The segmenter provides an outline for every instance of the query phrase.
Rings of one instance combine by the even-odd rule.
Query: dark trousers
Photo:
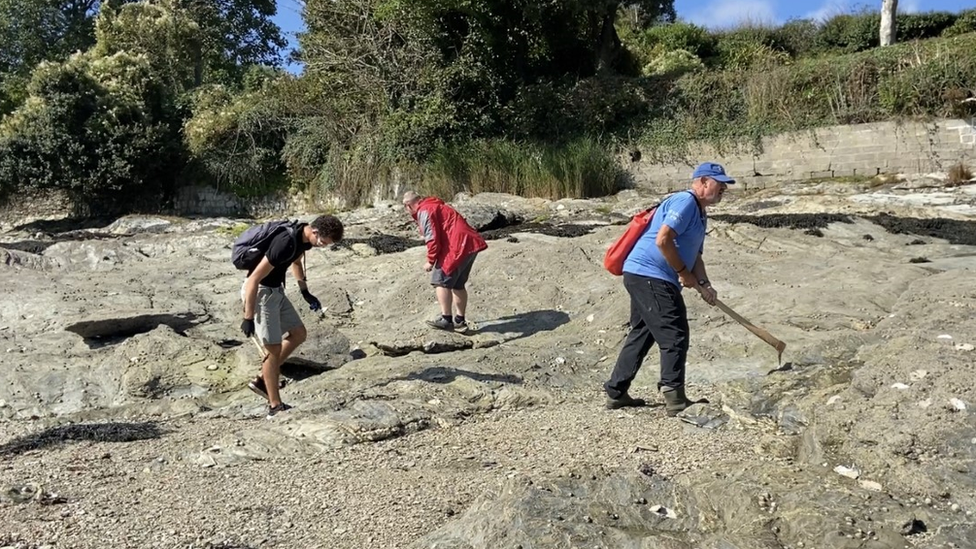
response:
[[[619,398],[626,393],[637,374],[647,353],[656,341],[660,349],[661,377],[657,387],[682,387],[685,382],[686,357],[689,346],[689,326],[686,307],[679,288],[666,281],[624,273],[624,285],[631,298],[630,332],[623,345],[610,379],[604,386],[609,398]]]

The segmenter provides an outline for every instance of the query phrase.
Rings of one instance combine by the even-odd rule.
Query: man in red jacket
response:
[[[477,231],[469,225],[458,212],[436,197],[422,197],[409,190],[403,196],[403,204],[415,220],[427,246],[427,257],[424,270],[432,273],[431,284],[436,287],[436,294],[441,310],[441,318],[427,323],[433,327],[444,330],[467,329],[465,314],[468,296],[465,284],[470,274],[474,260],[479,252],[487,248],[487,244]],[[452,319],[452,303],[457,312]]]

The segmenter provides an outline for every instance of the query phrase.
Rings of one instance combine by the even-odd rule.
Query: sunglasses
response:
[[[715,183],[719,185],[719,189],[720,193],[724,193],[727,189],[728,188],[728,184],[717,180],[712,178],[708,178],[708,180]]]

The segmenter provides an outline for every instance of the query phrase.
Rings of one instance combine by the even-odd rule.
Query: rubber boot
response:
[[[676,388],[670,387],[662,387],[661,392],[665,401],[665,409],[668,416],[673,417],[693,404],[694,403],[687,398],[684,386]]]
[[[611,410],[629,407],[642,407],[646,405],[646,403],[643,399],[631,397],[629,394],[625,393],[616,399],[607,398],[606,404],[606,408]]]

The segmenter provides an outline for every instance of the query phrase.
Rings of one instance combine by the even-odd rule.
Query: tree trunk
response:
[[[880,29],[880,46],[888,46],[894,44],[896,40],[896,22],[897,0],[883,0],[882,3]]]
[[[596,70],[598,74],[604,74],[610,71],[613,58],[619,45],[619,40],[614,25],[616,14],[615,10],[611,10],[604,16],[600,32],[600,41],[597,54],[598,54]]]

